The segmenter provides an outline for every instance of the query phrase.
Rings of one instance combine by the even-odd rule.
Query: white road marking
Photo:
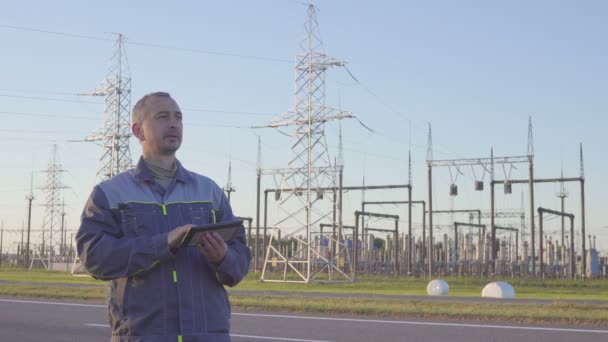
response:
[[[479,324],[457,323],[428,322],[406,321],[401,321],[364,319],[348,318],[320,317],[308,316],[284,315],[262,314],[240,313],[233,313],[231,315],[260,317],[277,318],[300,319],[314,320],[333,321],[355,322],[362,323],[381,323],[392,324],[415,325],[438,326],[458,327],[479,328],[505,329],[520,330],[546,331],[557,332],[589,333],[608,334],[608,330],[588,329],[559,328],[543,327],[518,326],[500,325],[489,325]]]
[[[262,317],[269,318],[303,319],[312,320],[339,321],[347,322],[368,323],[400,324],[407,325],[441,326],[454,327],[483,328],[498,329],[524,330],[539,331],[561,332],[584,333],[608,334],[608,330],[590,329],[561,328],[543,327],[520,326],[500,325],[471,324],[467,323],[453,323],[431,322],[404,321],[392,320],[357,319],[355,318],[333,318],[335,317],[284,315],[263,314],[251,313],[232,313],[232,315],[237,316]],[[0,299],[0,302],[6,302],[31,304],[55,305],[85,307],[106,308],[108,306],[103,305],[57,302],[31,301],[23,300]]]
[[[299,339],[295,338],[277,337],[264,336],[246,335],[234,334],[230,334],[231,337],[238,337],[251,339],[270,340],[284,341],[299,342],[332,342],[330,341],[321,340]],[[109,328],[109,325],[105,324],[98,324],[91,323],[87,324],[83,324],[86,326],[99,327]]]
[[[285,341],[302,342],[331,342],[329,341],[320,340],[300,339],[291,338],[279,337],[257,336],[248,335],[244,335],[230,334],[231,337],[239,337],[252,339],[271,340]]]
[[[105,305],[88,304],[74,303],[54,302],[36,301],[20,300],[4,299],[0,299],[0,302],[21,303],[30,304],[57,305],[68,306],[86,307],[103,308],[107,308],[107,306]]]

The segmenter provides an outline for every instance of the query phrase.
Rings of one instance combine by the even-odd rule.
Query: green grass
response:
[[[84,288],[62,287],[52,287],[40,285],[34,285],[0,284],[0,295],[5,296],[52,299],[74,300],[85,301],[102,301],[106,299],[107,288]]]
[[[587,305],[560,303],[558,299],[608,299],[608,281],[549,281],[506,279],[515,286],[518,298],[538,298],[553,299],[558,302],[543,305],[533,304],[437,302],[410,300],[390,300],[359,298],[339,298],[292,296],[277,296],[240,294],[239,290],[342,293],[406,295],[425,295],[427,281],[422,279],[402,278],[381,278],[361,277],[357,283],[321,283],[309,284],[259,283],[259,274],[250,274],[242,283],[230,292],[230,297],[235,309],[246,311],[278,311],[287,312],[362,315],[381,317],[419,318],[508,321],[513,322],[603,326],[608,325],[608,304],[598,305]],[[0,283],[0,295],[21,297],[103,302],[106,297],[106,283],[87,277],[76,277],[60,272],[6,270],[0,270],[0,281],[10,281],[15,283]],[[484,285],[491,280],[483,279],[446,278],[450,286],[451,296],[479,296]],[[100,287],[69,287],[74,284],[96,284]],[[66,284],[66,286],[50,286],[46,283]]]
[[[543,305],[525,304],[467,303],[412,301],[401,300],[397,301],[380,301],[356,298],[338,299],[327,298],[311,300],[305,297],[296,297],[284,298],[268,296],[255,296],[237,295],[231,294],[231,301],[236,308],[246,311],[266,311],[309,312],[331,314],[365,315],[379,317],[405,317],[466,320],[505,321],[524,323],[538,323],[578,325],[606,326],[608,322],[608,305],[593,306],[557,303]]]
[[[31,271],[20,269],[0,269],[0,281],[30,282],[78,284],[92,284],[105,285],[105,282],[96,280],[88,275],[73,276],[64,272],[52,271],[38,271],[40,270]]]
[[[589,280],[585,281],[559,280],[506,279],[500,278],[495,279],[463,278],[449,277],[443,279],[448,282],[450,289],[450,296],[467,297],[480,297],[483,287],[491,281],[506,281],[513,285],[518,298],[563,300],[570,299],[608,300],[608,281],[602,280]],[[254,290],[304,292],[347,293],[425,296],[428,280],[403,277],[372,277],[362,276],[354,283],[323,283],[303,284],[259,282],[259,273],[250,275],[236,288],[242,290]]]
[[[442,278],[447,281],[450,287],[450,296],[465,297],[480,297],[483,287],[489,282],[499,280],[507,281],[514,286],[517,298],[536,299],[563,300],[567,299],[608,300],[608,280],[589,280],[585,281],[561,280],[507,279],[499,278],[495,279],[465,278],[454,278]],[[316,283],[308,284],[259,282],[260,273],[250,273],[242,283],[237,286],[236,290],[307,292],[373,294],[425,296],[428,280],[422,279],[402,277],[376,277],[362,276],[354,283]],[[5,281],[39,283],[94,284],[102,286],[106,283],[87,276],[72,276],[63,272],[31,271],[8,269],[0,270],[0,281]]]

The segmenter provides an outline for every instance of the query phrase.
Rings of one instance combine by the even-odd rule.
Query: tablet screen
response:
[[[180,247],[194,246],[198,244],[203,234],[211,232],[215,232],[219,234],[225,242],[226,241],[233,239],[235,235],[239,228],[243,227],[243,220],[236,220],[234,221],[228,221],[222,222],[215,224],[211,224],[195,226],[191,227],[188,233],[184,239]]]

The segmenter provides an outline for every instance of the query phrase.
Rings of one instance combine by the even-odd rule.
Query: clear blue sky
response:
[[[578,143],[584,143],[588,232],[598,235],[600,249],[608,250],[608,221],[603,213],[608,184],[605,178],[608,80],[608,3],[602,1],[316,1],[326,54],[345,60],[360,84],[353,81],[343,69],[327,73],[327,104],[352,111],[377,133],[369,133],[354,121],[343,123],[347,185],[359,185],[365,172],[367,184],[407,183],[407,147],[412,146],[414,198],[426,199],[426,122],[432,123],[435,158],[486,157],[493,146],[497,156],[526,154],[528,116],[533,116],[536,177],[558,177],[563,164],[565,177],[579,176]],[[70,94],[90,91],[100,84],[108,68],[113,47],[112,32],[122,32],[130,42],[126,46],[132,78],[133,103],[145,93],[160,90],[171,92],[185,111],[185,139],[178,156],[189,169],[209,176],[224,186],[230,154],[233,160],[233,207],[240,216],[255,216],[255,172],[257,135],[263,136],[263,167],[285,167],[288,139],[274,131],[237,128],[263,124],[293,106],[293,56],[302,33],[306,10],[300,1],[259,0],[255,1],[190,1],[186,2],[124,1],[24,1],[4,3],[0,16],[0,41],[3,47],[0,68],[0,151],[3,157],[0,163],[0,218],[8,229],[19,229],[26,218],[26,196],[32,169],[35,186],[42,187],[53,143],[57,143],[65,173],[62,181],[71,188],[64,193],[68,214],[68,229],[76,231],[81,210],[93,184],[100,148],[90,143],[67,143],[72,139],[82,139],[101,125],[103,108],[100,99],[78,97]],[[470,168],[456,180],[461,194],[451,203],[447,192],[451,179],[447,168],[435,171],[435,208],[442,209],[489,208],[489,191],[474,193]],[[557,185],[537,185],[536,205],[558,209]],[[516,186],[511,197],[498,190],[498,208],[521,208],[522,191],[527,199],[526,187]],[[578,186],[568,185],[567,209],[580,216]],[[42,223],[44,195],[37,190],[32,228],[38,229]],[[346,197],[346,224],[362,198],[353,192]],[[331,153],[335,155],[337,124],[330,124],[327,129]],[[366,193],[366,199],[406,199],[394,193]],[[141,43],[196,49],[213,53],[146,47]],[[95,39],[36,32],[24,28],[102,38]],[[377,210],[405,215],[405,208],[383,207]],[[528,174],[522,164],[510,176],[520,179]],[[547,223],[550,234],[558,231],[558,219]],[[140,151],[137,141],[132,142],[132,154],[136,160]],[[14,234],[5,236],[5,245],[21,237]],[[442,225],[458,217],[437,219]],[[414,223],[419,224],[422,218],[414,214]],[[497,178],[503,178],[502,169],[497,169]]]

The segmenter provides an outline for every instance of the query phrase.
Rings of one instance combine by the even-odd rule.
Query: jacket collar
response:
[[[134,170],[134,175],[136,179],[142,182],[153,182],[154,180],[152,173],[141,156],[136,167]],[[187,183],[193,180],[193,179],[188,170],[187,171],[177,159],[176,162],[176,171],[175,176],[176,180],[183,183]]]

